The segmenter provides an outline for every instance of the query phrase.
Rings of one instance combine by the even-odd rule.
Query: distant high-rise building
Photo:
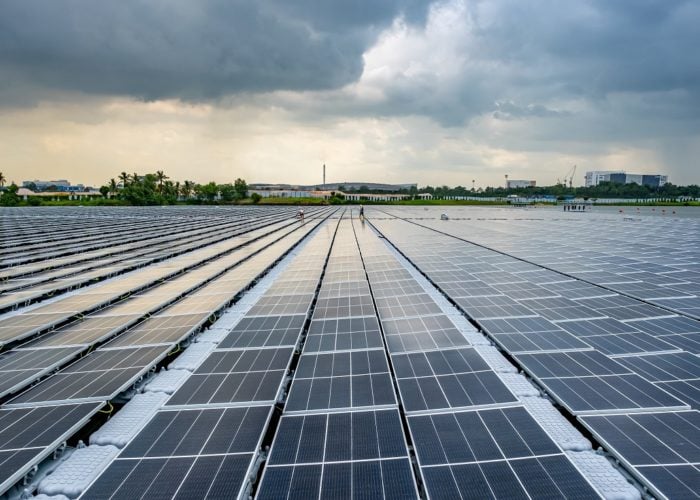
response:
[[[597,186],[602,182],[612,182],[622,184],[629,184],[634,183],[651,187],[660,187],[668,182],[668,176],[659,174],[630,174],[623,171],[588,171],[585,175],[585,187]]]

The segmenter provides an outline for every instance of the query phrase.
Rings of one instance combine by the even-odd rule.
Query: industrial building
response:
[[[330,183],[306,185],[277,184],[255,183],[250,184],[249,188],[255,190],[296,191],[313,191],[317,190],[332,191],[355,191],[359,190],[396,192],[402,190],[409,190],[412,188],[417,189],[417,183],[391,184],[364,182],[342,182],[338,183]]]
[[[521,188],[534,187],[536,186],[536,180],[506,180],[506,187],[509,189]]]
[[[612,182],[622,184],[629,184],[634,183],[641,185],[652,187],[661,187],[668,182],[668,176],[659,174],[632,174],[621,171],[587,171],[585,177],[585,187],[591,187],[596,186],[603,182]]]
[[[48,189],[59,192],[83,191],[86,187],[82,184],[72,185],[67,179],[51,180],[37,180],[30,180],[22,181],[22,187],[34,190],[35,191],[44,191]]]

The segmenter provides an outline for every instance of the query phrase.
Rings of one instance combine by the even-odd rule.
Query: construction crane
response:
[[[574,178],[577,167],[577,165],[574,165],[567,173],[564,177],[564,182],[562,183],[558,178],[558,184],[562,184],[567,187],[567,183],[569,188],[572,188],[573,184],[573,178]]]

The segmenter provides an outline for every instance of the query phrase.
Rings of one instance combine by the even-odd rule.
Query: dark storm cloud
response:
[[[277,90],[335,90],[359,80],[363,70],[363,54],[378,41],[378,35],[400,16],[410,23],[410,36],[425,38],[421,43],[395,47],[399,63],[389,57],[390,78],[372,83],[382,96],[380,100],[344,93],[281,104],[312,119],[340,116],[426,116],[447,127],[460,127],[479,115],[508,120],[564,120],[584,109],[597,109],[600,119],[613,112],[623,121],[628,118],[625,135],[640,130],[653,135],[654,126],[639,127],[640,119],[657,118],[660,127],[675,120],[684,122],[691,134],[699,131],[700,87],[700,1],[694,0],[484,0],[433,2],[434,11],[453,8],[462,14],[424,31],[428,8],[422,0],[203,0],[199,1],[127,0],[104,2],[89,0],[0,0],[0,105],[25,106],[40,97],[68,91],[96,95],[123,95],[141,99],[177,98],[193,102],[230,96],[234,102],[256,102],[252,95]],[[437,58],[445,44],[449,46],[448,57]],[[428,49],[412,54],[422,42]],[[590,131],[601,130],[593,118]],[[565,109],[573,101],[579,108]]]
[[[696,121],[700,107],[700,58],[697,51],[700,46],[700,3],[696,0],[599,0],[577,1],[541,0],[465,1],[463,21],[469,28],[458,35],[463,38],[455,43],[455,54],[463,56],[454,62],[460,75],[448,81],[438,82],[428,89],[423,81],[414,82],[401,78],[394,78],[383,91],[390,98],[382,106],[388,113],[429,115],[446,126],[461,126],[474,117],[488,112],[500,118],[533,117],[541,118],[566,116],[565,110],[553,112],[550,102],[585,100],[589,105],[605,109],[608,97],[623,94],[643,94],[646,108],[656,108],[664,115],[684,116]],[[518,109],[506,104],[510,109],[503,112],[504,103],[518,103]]]
[[[84,0],[7,0],[0,3],[0,81],[4,82],[0,99],[32,100],[32,95],[44,91],[73,91],[94,94],[114,94],[146,99],[175,97],[190,100],[207,99],[238,92],[257,92],[275,90],[309,90],[335,88],[356,80],[362,72],[362,55],[380,31],[401,15],[418,22],[424,18],[426,6],[411,0],[377,1],[363,0],[358,2],[305,0],[299,2],[279,0],[255,1],[166,1],[122,0],[111,2]]]

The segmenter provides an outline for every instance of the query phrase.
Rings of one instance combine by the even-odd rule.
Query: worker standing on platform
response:
[[[363,205],[360,205],[359,212],[359,217],[361,221],[364,221],[364,209]]]

